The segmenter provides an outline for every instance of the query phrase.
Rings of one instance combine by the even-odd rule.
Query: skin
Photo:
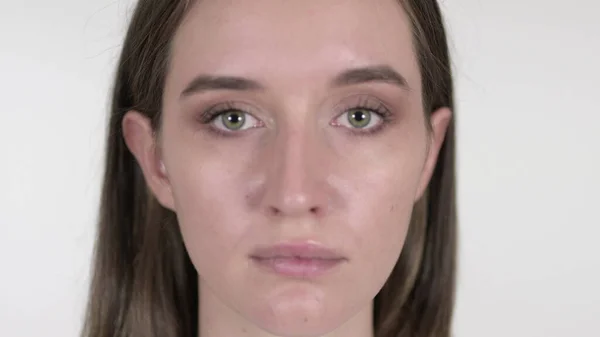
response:
[[[413,205],[422,194],[430,178],[451,114],[447,108],[433,113],[429,132],[422,105],[421,78],[411,39],[410,24],[401,6],[395,0],[319,0],[286,1],[274,0],[232,1],[206,0],[194,6],[175,36],[170,67],[167,75],[161,129],[156,138],[147,118],[133,110],[123,118],[124,138],[143,170],[147,183],[161,204],[177,213],[185,245],[199,274],[200,306],[200,336],[328,336],[363,337],[372,335],[372,300],[387,279],[403,247]],[[270,245],[289,240],[314,240],[340,252],[347,260],[319,278],[293,279],[260,270],[248,257],[258,245]],[[386,65],[406,78],[406,87],[382,80],[332,87],[332,80],[346,69]],[[199,75],[243,77],[258,82],[262,88],[246,90],[204,90],[181,96],[192,80]],[[210,130],[224,128],[222,123],[202,124],[202,112],[225,102],[225,106],[249,112],[243,130],[221,135]],[[369,126],[361,130],[347,121],[352,107],[365,102],[371,108],[385,105],[392,115],[384,127],[370,134],[361,133],[382,123],[374,113]]]

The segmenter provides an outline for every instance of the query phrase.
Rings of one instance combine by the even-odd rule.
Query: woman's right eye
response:
[[[260,126],[260,122],[254,117],[250,114],[239,110],[229,110],[224,112],[218,113],[215,117],[212,122],[213,126],[218,129],[223,131],[230,132],[242,131],[243,130]]]

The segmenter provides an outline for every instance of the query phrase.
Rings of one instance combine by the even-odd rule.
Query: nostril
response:
[[[276,216],[281,215],[283,212],[280,208],[272,206],[268,208],[270,209],[269,210],[270,214]],[[308,209],[308,212],[314,215],[317,215],[321,213],[321,208],[317,206],[316,206]]]
[[[270,207],[270,208],[272,215],[279,215],[281,212],[278,208],[274,207]]]

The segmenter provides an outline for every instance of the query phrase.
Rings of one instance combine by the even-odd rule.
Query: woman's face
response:
[[[428,133],[422,105],[421,79],[412,41],[410,22],[396,0],[215,1],[199,1],[191,10],[175,36],[165,88],[161,132],[156,161],[165,163],[163,170],[151,170],[139,146],[130,145],[143,166],[148,182],[162,204],[176,212],[187,249],[200,278],[201,321],[220,330],[260,331],[289,336],[321,335],[335,330],[355,332],[371,320],[371,302],[388,277],[402,250],[413,205],[425,188],[439,148],[436,133],[442,135],[450,113],[446,110],[433,115],[434,133]],[[129,114],[124,123],[142,123],[140,115]],[[147,136],[129,138],[150,139],[151,134],[146,126]]]

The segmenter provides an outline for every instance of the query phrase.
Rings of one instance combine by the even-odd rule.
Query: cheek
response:
[[[200,274],[210,274],[212,269],[216,269],[221,265],[229,263],[233,258],[237,248],[247,235],[249,228],[247,221],[239,206],[242,202],[243,194],[241,187],[236,185],[235,173],[231,171],[232,163],[221,157],[212,161],[210,156],[199,154],[197,150],[180,156],[170,165],[175,168],[169,171],[176,212],[184,241],[191,259]]]
[[[393,177],[378,177],[377,182],[370,178],[362,189],[363,193],[356,196],[358,205],[360,212],[356,218],[362,220],[353,223],[354,229],[359,233],[356,237],[361,240],[358,246],[364,247],[366,255],[379,256],[387,253],[398,254],[405,236],[413,207],[414,194],[418,184],[418,173],[412,170],[408,172],[404,171],[397,172]]]
[[[394,157],[387,156],[387,160],[378,160],[377,165],[365,163],[365,172],[360,179],[347,179],[354,182],[354,189],[351,213],[355,213],[349,218],[358,255],[357,259],[361,265],[361,272],[372,277],[365,281],[364,287],[372,287],[373,292],[377,292],[389,276],[403,248],[411,217],[414,202],[414,198],[418,185],[425,156],[424,151],[416,150],[414,146],[402,149],[396,148]],[[367,163],[372,163],[375,161],[363,161]]]

